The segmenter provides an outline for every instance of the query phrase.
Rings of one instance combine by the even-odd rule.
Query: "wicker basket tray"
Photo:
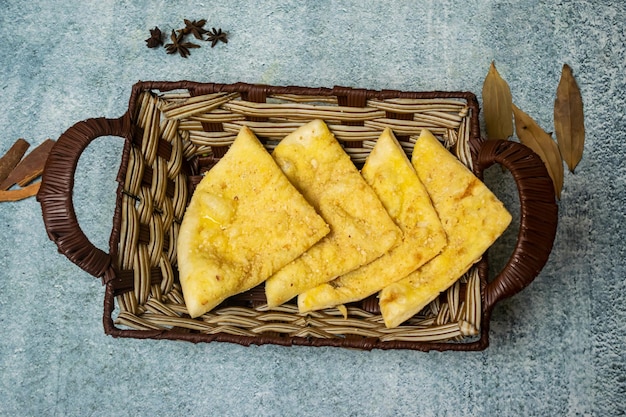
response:
[[[490,313],[497,302],[520,291],[535,278],[549,257],[556,231],[557,212],[552,183],[540,159],[526,147],[511,141],[481,141],[478,120],[479,108],[474,94],[462,92],[419,92],[375,91],[342,87],[328,88],[280,87],[262,85],[180,82],[139,82],[133,87],[128,110],[120,119],[91,119],[75,124],[59,138],[50,155],[38,195],[48,235],[71,261],[96,277],[101,277],[105,286],[104,332],[116,337],[188,340],[194,342],[225,341],[246,345],[270,343],[284,345],[338,346],[363,349],[480,350],[488,346]],[[409,156],[416,138],[424,127],[429,129],[466,165],[480,177],[483,170],[494,163],[502,164],[512,173],[519,190],[521,213],[519,237],[508,264],[489,282],[485,256],[449,289],[406,323],[394,329],[385,329],[375,296],[349,306],[347,319],[334,309],[300,315],[294,302],[273,310],[266,308],[263,285],[227,300],[211,312],[192,320],[186,313],[178,277],[175,246],[180,223],[194,188],[202,176],[226,151],[243,125],[248,125],[269,149],[300,125],[317,118],[324,119],[359,168],[385,126],[391,127]],[[95,247],[82,232],[73,209],[72,193],[78,158],[91,141],[101,136],[120,136],[125,143],[118,180],[117,199],[108,254]]]

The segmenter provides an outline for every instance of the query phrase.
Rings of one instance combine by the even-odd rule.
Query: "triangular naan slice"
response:
[[[401,233],[377,197],[323,121],[315,120],[301,127],[283,139],[276,147],[272,155],[285,174],[331,227],[330,233],[301,256],[280,270],[266,281],[266,294],[269,307],[280,305],[302,292],[365,264],[381,256],[399,241]]]
[[[228,297],[247,290],[261,283],[276,271],[300,255],[329,232],[329,227],[284,175],[271,156],[248,128],[243,127],[225,156],[209,171],[198,185],[186,210],[179,234],[177,248],[180,280],[186,305],[190,316],[196,317],[210,310]]]
[[[412,161],[417,173],[429,194],[447,235],[448,242],[442,253],[405,278],[384,288],[380,294],[380,307],[386,326],[392,328],[397,326],[417,313],[463,275],[483,254],[508,226],[511,220],[511,216],[504,206],[480,180],[460,162],[427,130],[423,130],[415,145]]]
[[[361,171],[362,176],[373,189],[394,221],[403,232],[403,239],[399,244],[386,254],[368,264],[335,279],[306,291],[298,296],[298,305],[301,312],[323,309],[363,299],[390,284],[403,278],[441,252],[446,242],[446,236],[429,196],[406,155],[390,129],[386,128],[382,134],[367,159]]]

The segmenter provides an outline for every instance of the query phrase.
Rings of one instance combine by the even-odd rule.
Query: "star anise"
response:
[[[220,41],[224,43],[228,43],[227,34],[228,36],[227,32],[223,32],[221,28],[216,30],[215,28],[212,28],[212,31],[208,31],[207,41],[211,41],[211,46],[212,48]]]
[[[148,48],[154,48],[158,46],[163,45],[162,36],[161,30],[157,27],[153,28],[155,29],[150,29],[150,36],[149,38],[145,40]]]
[[[196,44],[188,42],[183,42],[183,38],[184,36],[182,32],[177,35],[173,29],[170,37],[172,41],[172,43],[165,44],[165,48],[168,54],[173,54],[177,52],[185,59],[190,53],[189,48],[199,48],[200,46]]]
[[[185,28],[179,30],[179,33],[185,34],[192,34],[195,38],[200,40],[204,40],[203,35],[208,31],[203,28],[206,23],[206,18],[198,21],[191,21],[187,19],[184,19],[185,24]]]

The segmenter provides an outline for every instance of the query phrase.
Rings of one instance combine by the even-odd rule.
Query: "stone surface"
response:
[[[74,123],[93,116],[117,117],[126,110],[131,86],[138,80],[246,81],[280,85],[329,86],[338,85],[409,90],[469,90],[479,94],[491,60],[510,85],[516,103],[548,131],[553,130],[552,106],[562,63],[571,65],[584,97],[587,137],[584,156],[575,174],[566,173],[556,242],[548,265],[528,289],[496,306],[492,320],[490,348],[480,353],[425,353],[406,351],[360,351],[326,348],[243,347],[236,345],[114,339],[103,334],[101,319],[103,289],[98,281],[69,262],[46,237],[39,206],[33,198],[21,202],[0,204],[0,403],[0,415],[124,416],[129,415],[302,415],[396,416],[401,415],[615,415],[626,410],[625,253],[624,149],[626,82],[624,75],[626,5],[617,1],[472,0],[464,1],[298,1],[159,2],[114,0],[49,2],[4,0],[0,4],[0,148],[3,153],[22,136],[35,146],[49,137],[55,139]],[[101,138],[87,148],[78,166],[75,203],[81,225],[97,247],[107,248],[114,202],[115,178],[122,146],[119,138]],[[180,26],[183,18],[201,19],[230,33],[229,43],[193,50],[187,60],[144,45],[150,29],[157,25],[166,33]],[[490,169],[487,181],[515,213],[516,191],[511,179],[497,168]],[[490,254],[494,272],[505,261],[516,237],[514,228],[500,239]]]

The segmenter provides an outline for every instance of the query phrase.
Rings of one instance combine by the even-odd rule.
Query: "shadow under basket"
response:
[[[422,92],[378,91],[341,87],[327,88],[281,87],[264,85],[181,82],[138,82],[132,89],[128,111],[118,119],[94,118],[75,124],[59,138],[49,156],[38,195],[48,235],[57,244],[60,252],[93,276],[102,278],[105,287],[104,332],[115,337],[187,340],[193,342],[223,341],[245,345],[260,344],[332,346],[362,349],[481,350],[488,346],[490,316],[496,302],[520,292],[537,276],[549,257],[557,227],[557,207],[551,180],[540,158],[525,146],[512,141],[481,141],[478,120],[479,107],[475,95],[465,92]],[[201,176],[223,156],[243,125],[248,125],[270,151],[286,135],[312,119],[324,119],[357,167],[361,166],[385,127],[390,127],[409,156],[421,129],[428,128],[459,160],[481,178],[483,170],[497,162],[511,172],[518,188],[521,211],[518,239],[509,260],[498,275],[489,281],[486,257],[480,260],[459,280],[415,316],[395,329],[385,328],[375,295],[347,306],[347,319],[336,308],[299,315],[295,300],[271,311],[266,305],[263,285],[226,300],[215,309],[194,320],[187,314],[178,278],[176,258],[176,240],[185,209]],[[102,136],[120,136],[125,142],[119,173],[117,195],[109,253],[95,247],[80,229],[71,200],[78,158],[91,141]]]

